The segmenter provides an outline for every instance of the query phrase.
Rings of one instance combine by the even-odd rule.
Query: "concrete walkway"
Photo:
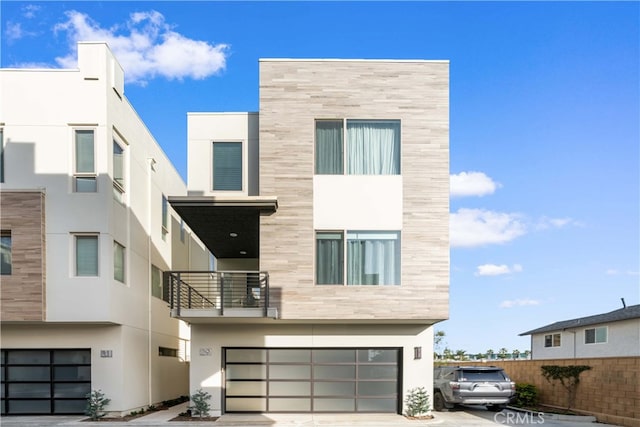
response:
[[[565,421],[548,418],[541,419],[537,417],[519,418],[511,411],[495,413],[484,410],[467,409],[449,412],[435,412],[433,420],[411,420],[399,415],[387,414],[227,414],[222,416],[216,421],[169,421],[187,409],[187,402],[164,410],[150,413],[127,422],[113,421],[100,421],[96,422],[86,421],[87,416],[9,416],[0,418],[0,426],[5,427],[47,427],[51,426],[66,427],[126,427],[153,426],[176,427],[345,427],[467,427],[484,427],[505,425],[516,426],[525,425],[551,427],[588,427],[592,425],[600,427],[616,427],[606,424],[597,424],[581,421]]]

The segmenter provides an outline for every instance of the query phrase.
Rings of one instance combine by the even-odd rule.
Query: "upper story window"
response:
[[[585,344],[606,343],[607,341],[607,327],[598,327],[585,330]]]
[[[125,177],[124,173],[125,169],[125,151],[122,145],[115,140],[113,140],[113,177],[114,197],[121,202],[123,201],[123,195],[125,191]]]
[[[12,275],[12,238],[10,230],[2,230],[0,233],[0,275]]]
[[[83,234],[81,235],[75,235],[75,276],[90,276],[94,277],[98,276],[98,234]]]
[[[168,225],[169,220],[168,201],[165,195],[162,195],[162,230],[161,228],[162,236],[163,240],[166,239],[166,236],[169,232],[169,223]]]
[[[118,242],[114,241],[114,248],[113,252],[114,260],[114,279],[120,282],[125,283],[125,247]]]
[[[559,347],[561,344],[561,334],[557,333],[558,334],[548,334],[544,336],[544,347]]]
[[[243,179],[242,168],[242,142],[213,142],[213,180],[212,187],[214,191],[242,191],[242,183]]]
[[[317,174],[328,174],[339,175],[344,174],[346,165],[346,173],[350,175],[400,175],[400,149],[401,145],[399,120],[316,120],[316,127],[315,170]],[[344,130],[346,126],[346,138]]]
[[[97,192],[97,181],[95,163],[95,151],[94,130],[75,130],[75,156],[74,179],[74,192]]]
[[[396,231],[352,231],[342,232],[320,231],[316,233],[316,284],[378,285],[400,285],[400,233]]]

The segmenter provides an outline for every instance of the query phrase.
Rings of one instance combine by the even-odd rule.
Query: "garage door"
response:
[[[296,349],[268,348],[224,348],[223,352],[225,372],[225,412],[358,412],[397,413],[401,410],[399,401],[401,348],[310,348]]]
[[[86,396],[91,390],[91,351],[87,349],[59,350],[2,350],[1,355],[1,414],[83,414],[86,404]]]

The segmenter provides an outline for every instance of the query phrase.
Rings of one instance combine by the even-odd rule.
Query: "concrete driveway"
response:
[[[607,424],[594,424],[590,422],[560,421],[535,415],[528,415],[507,410],[497,413],[488,411],[483,407],[465,407],[465,408],[448,412],[434,412],[435,419],[429,420],[410,420],[400,415],[382,414],[266,414],[246,415],[232,414],[224,415],[214,422],[169,422],[181,409],[160,411],[126,422],[93,422],[83,421],[87,417],[79,416],[24,416],[2,417],[0,423],[1,427],[47,427],[52,426],[63,427],[131,427],[154,426],[177,427],[223,427],[227,426],[244,427],[430,427],[473,427],[505,425],[509,426],[532,425],[548,427],[587,427],[591,425],[599,427],[615,427]]]

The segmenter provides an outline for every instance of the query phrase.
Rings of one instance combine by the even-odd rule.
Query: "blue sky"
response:
[[[451,237],[451,280],[450,319],[436,326],[446,333],[445,344],[453,350],[464,349],[471,353],[529,348],[529,339],[517,334],[556,321],[620,309],[623,296],[628,305],[640,303],[640,2],[173,2],[169,1],[111,2],[31,2],[1,1],[1,67],[73,67],[76,40],[108,40],[128,75],[125,94],[186,180],[186,113],[200,111],[258,111],[258,59],[272,57],[430,59],[450,59]]]

